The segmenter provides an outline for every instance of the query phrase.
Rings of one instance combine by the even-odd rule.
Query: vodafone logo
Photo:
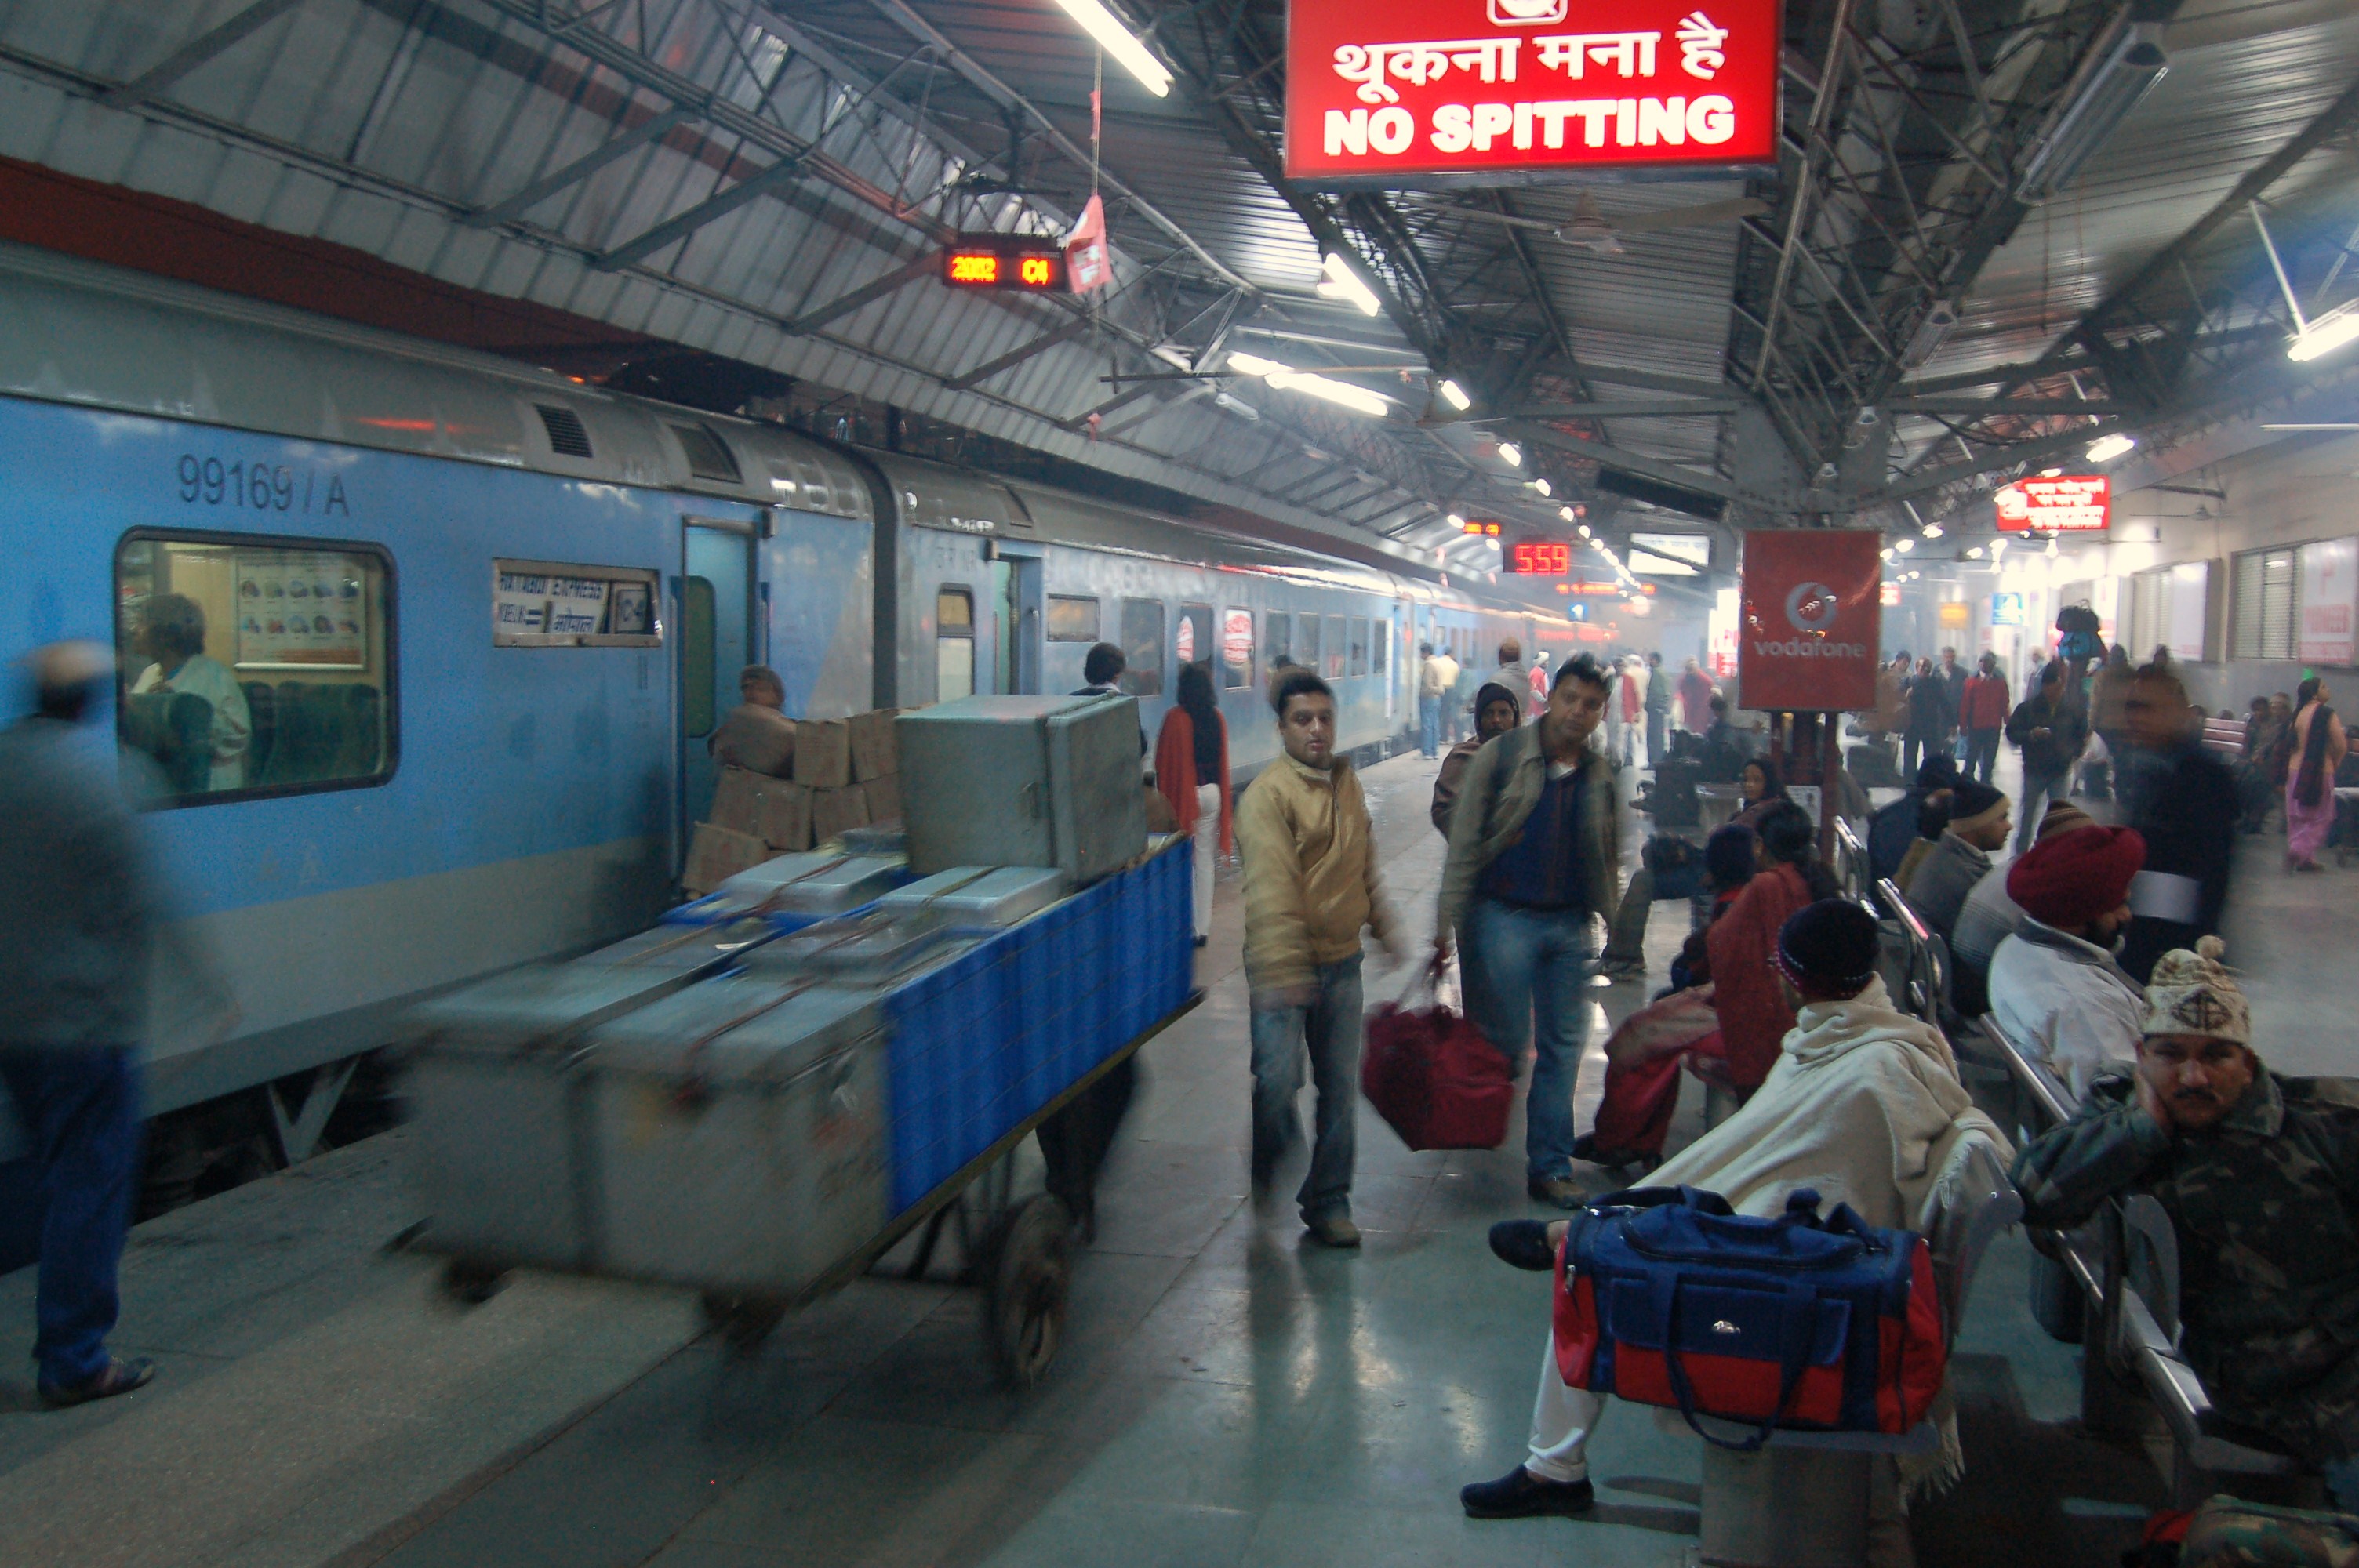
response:
[[[1838,617],[1841,607],[1837,590],[1823,582],[1806,581],[1794,586],[1784,600],[1784,613],[1789,623],[1799,632],[1821,632],[1831,626]]]

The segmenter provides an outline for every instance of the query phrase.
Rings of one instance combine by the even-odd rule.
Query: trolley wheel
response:
[[[488,1263],[462,1258],[454,1258],[445,1262],[440,1277],[440,1287],[446,1296],[464,1306],[476,1306],[486,1303],[503,1288],[506,1271]]]
[[[1066,1321],[1071,1267],[1071,1220],[1063,1203],[1045,1193],[1025,1203],[1006,1220],[986,1266],[984,1325],[988,1348],[1006,1382],[1017,1389],[1029,1389],[1046,1377],[1060,1347]]]
[[[706,1327],[719,1335],[734,1353],[749,1356],[756,1353],[782,1319],[786,1310],[783,1304],[766,1298],[729,1292],[707,1292],[700,1295],[700,1306]]]

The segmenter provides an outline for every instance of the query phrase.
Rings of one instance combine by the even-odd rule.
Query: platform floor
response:
[[[1208,1003],[1146,1049],[1143,1089],[1105,1177],[1099,1238],[1077,1266],[1071,1342],[1048,1384],[1019,1398],[990,1382],[971,1291],[870,1278],[788,1321],[752,1360],[699,1338],[692,1302],[677,1292],[527,1275],[473,1311],[442,1301],[429,1258],[387,1247],[422,1217],[401,1182],[399,1130],[151,1222],[133,1237],[118,1348],[160,1357],[161,1378],[140,1395],[60,1415],[29,1408],[30,1271],[0,1279],[0,1563],[46,1565],[390,1568],[769,1568],[789,1564],[1198,1565],[1583,1564],[1655,1568],[1691,1557],[1699,1445],[1626,1409],[1611,1414],[1593,1452],[1602,1500],[1593,1520],[1473,1523],[1457,1509],[1458,1485],[1503,1473],[1520,1457],[1547,1315],[1547,1281],[1496,1265],[1484,1244],[1492,1219],[1534,1212],[1521,1190],[1520,1129],[1501,1153],[1412,1154],[1364,1109],[1354,1210],[1368,1240],[1357,1256],[1307,1246],[1288,1204],[1258,1214],[1246,1197],[1245,1013],[1235,881],[1224,875],[1201,977]],[[1921,1563],[2114,1563],[2162,1490],[2143,1458],[2078,1433],[2076,1351],[2042,1337],[2022,1306],[2025,1248],[2010,1238],[1984,1268],[1956,1364],[1970,1468],[1965,1483],[1914,1517]],[[2273,870],[2277,842],[2259,839],[2240,887],[2231,956],[2250,967],[2267,1054],[2298,1071],[2347,1066],[2350,1033],[2328,978],[2359,921],[2332,876],[2292,880]],[[1416,933],[1429,931],[1441,843],[1425,817],[1433,766],[1410,755],[1367,772],[1390,892]],[[1685,905],[1659,904],[1651,939],[1654,984],[1684,927]],[[1639,984],[1599,989],[1601,1021],[1644,1000]],[[1371,965],[1371,1005],[1405,981]]]

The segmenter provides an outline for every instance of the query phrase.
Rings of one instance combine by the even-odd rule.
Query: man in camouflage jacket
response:
[[[2097,1078],[2075,1118],[2026,1147],[2013,1171],[2030,1224],[2064,1229],[2086,1222],[2108,1197],[2134,1190],[2153,1194],[2171,1217],[2180,1247],[2185,1351],[2219,1411],[2322,1469],[2345,1509],[2359,1500],[2359,1080],[2272,1076],[2251,1050],[2246,1000],[2218,962],[2220,939],[2206,935],[2196,953],[2178,949],[2159,960],[2147,990],[2147,1014],[2133,1070]]]

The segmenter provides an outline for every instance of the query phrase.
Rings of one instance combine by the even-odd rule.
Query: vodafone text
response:
[[[1814,659],[1866,658],[1869,650],[1863,644],[1853,643],[1805,641],[1794,638],[1784,642],[1756,640],[1752,643],[1753,651],[1759,656]]]

